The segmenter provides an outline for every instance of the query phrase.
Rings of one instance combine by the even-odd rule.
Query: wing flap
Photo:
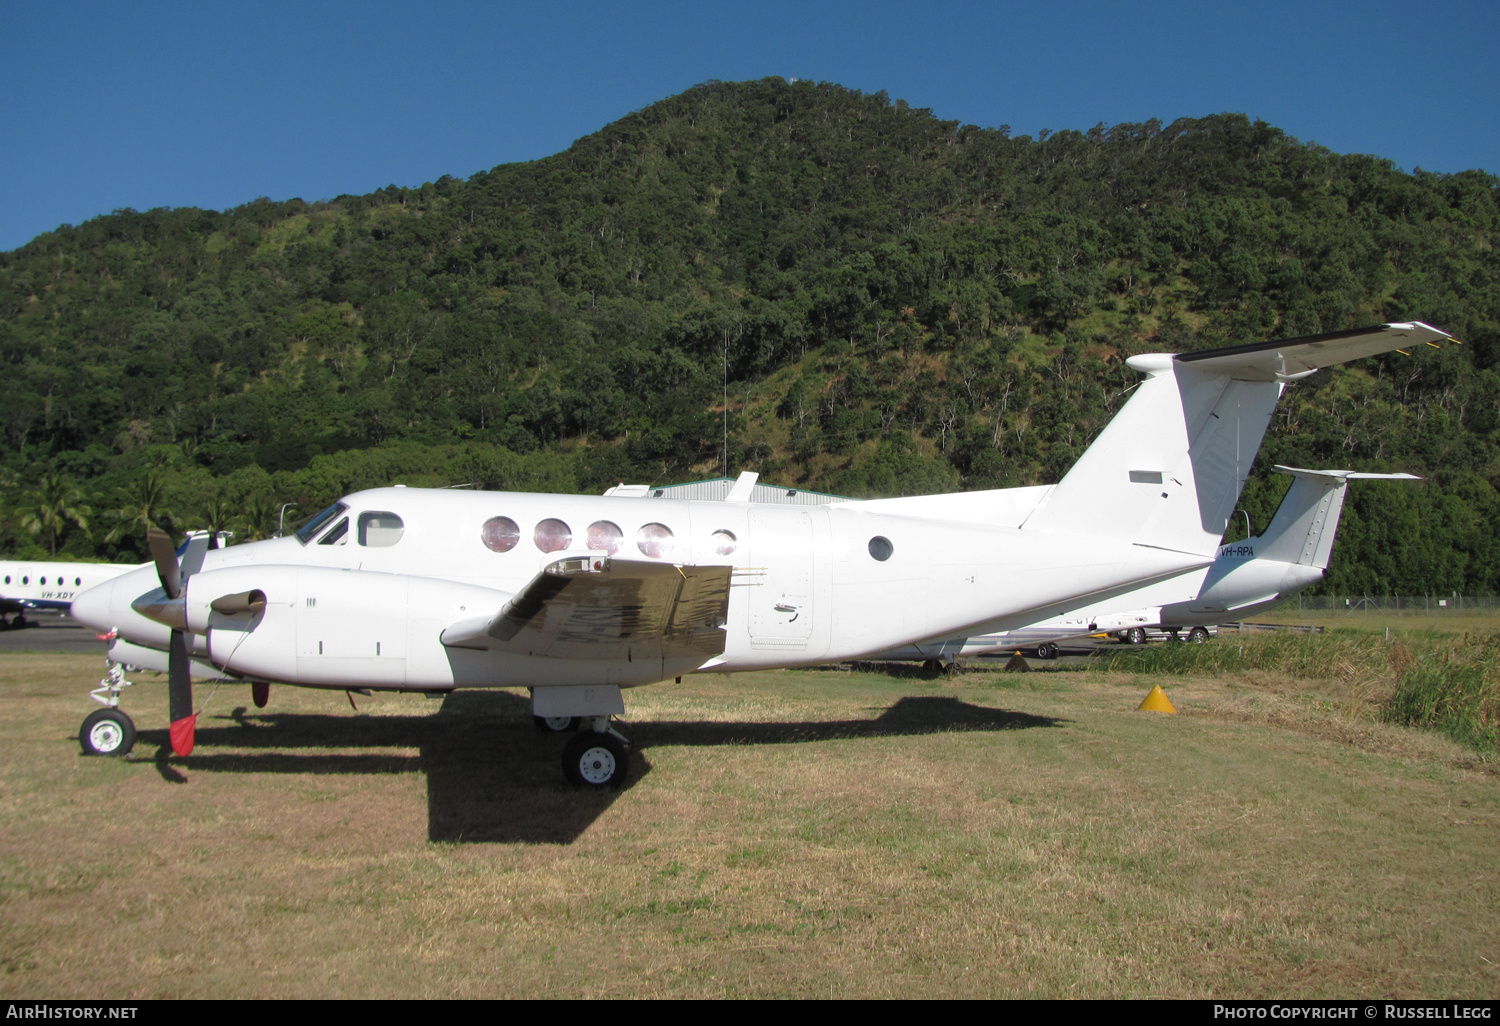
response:
[[[545,568],[491,618],[475,617],[450,625],[441,635],[443,645],[557,658],[644,659],[700,655],[706,660],[723,652],[731,566],[689,566],[633,560],[564,559]]]

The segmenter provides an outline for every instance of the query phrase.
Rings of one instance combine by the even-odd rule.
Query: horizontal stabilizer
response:
[[[1291,381],[1307,376],[1322,368],[1417,345],[1442,343],[1453,339],[1446,333],[1419,321],[1381,325],[1176,355],[1175,362],[1213,373],[1228,373],[1240,379]]]

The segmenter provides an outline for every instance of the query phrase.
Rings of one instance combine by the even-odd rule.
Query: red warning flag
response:
[[[194,745],[194,738],[197,713],[171,723],[169,730],[172,749],[178,756],[187,757],[192,753]]]

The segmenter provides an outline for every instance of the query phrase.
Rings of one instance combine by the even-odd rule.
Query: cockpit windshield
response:
[[[296,531],[295,535],[301,544],[305,546],[332,520],[347,510],[347,504],[340,502],[329,507],[316,515]]]

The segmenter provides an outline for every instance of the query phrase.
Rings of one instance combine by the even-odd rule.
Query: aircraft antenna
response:
[[[728,411],[727,388],[727,367],[728,331],[727,326],[723,332],[723,400],[724,404],[723,421],[723,474],[726,479],[729,475],[727,440],[727,425]]]

